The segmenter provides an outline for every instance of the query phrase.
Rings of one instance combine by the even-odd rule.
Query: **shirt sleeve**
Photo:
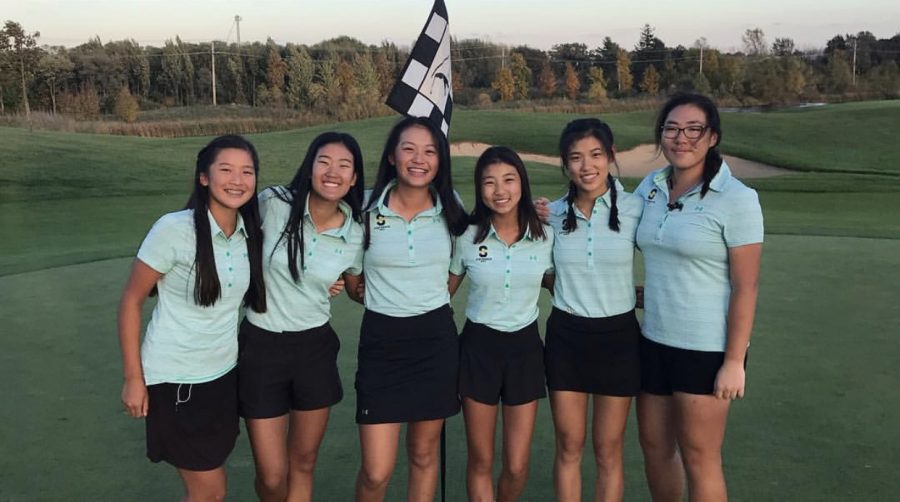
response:
[[[554,275],[555,271],[553,263],[552,254],[553,246],[555,237],[553,229],[549,224],[544,224],[544,230],[546,238],[546,245],[547,253],[549,260],[548,268],[545,270],[544,275]]]
[[[159,219],[153,226],[143,241],[136,257],[161,274],[166,274],[174,267],[176,260],[176,247],[178,240],[184,236],[179,235],[176,221],[167,215]]]
[[[656,173],[656,171],[654,171],[649,174],[642,180],[634,191],[633,194],[642,200],[645,199],[650,186],[652,186],[653,182],[652,180]]]
[[[362,235],[356,244],[356,249],[353,261],[349,268],[345,272],[355,276],[362,274],[363,270],[364,248],[363,249]],[[360,224],[359,229],[361,235],[363,231],[362,226]]]
[[[726,246],[730,248],[744,245],[763,242],[764,236],[763,218],[757,192],[747,187],[743,187],[732,199],[725,221],[723,234]]]
[[[465,268],[462,256],[464,252],[465,240],[467,238],[472,239],[468,232],[466,232],[462,235],[454,237],[454,251],[450,261],[449,272],[457,276],[465,274]]]

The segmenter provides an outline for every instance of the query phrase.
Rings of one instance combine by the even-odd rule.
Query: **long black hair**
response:
[[[656,148],[661,150],[662,138],[662,131],[669,114],[677,107],[684,105],[693,105],[700,109],[706,116],[706,122],[707,132],[716,134],[717,138],[716,144],[711,146],[707,152],[704,162],[702,177],[703,183],[701,190],[701,199],[709,190],[711,181],[720,170],[723,160],[718,148],[722,138],[721,119],[716,105],[710,98],[702,94],[686,92],[678,92],[670,97],[661,109],[656,120],[656,126],[654,131]]]
[[[475,207],[470,216],[470,222],[478,226],[478,230],[472,243],[482,242],[488,235],[491,225],[492,211],[484,202],[481,190],[482,178],[487,167],[496,164],[506,164],[515,168],[519,177],[521,185],[521,197],[518,203],[517,215],[519,234],[516,240],[521,240],[528,231],[533,239],[546,239],[543,227],[532,202],[529,179],[524,164],[518,154],[510,148],[503,146],[494,146],[487,149],[477,160],[474,172],[475,200]]]
[[[283,187],[275,187],[271,188],[279,199],[290,204],[290,216],[276,244],[275,249],[283,238],[287,243],[288,266],[292,277],[295,281],[299,280],[299,271],[297,263],[298,255],[300,260],[300,270],[304,265],[304,239],[303,222],[305,205],[312,186],[312,174],[318,153],[321,148],[330,144],[339,144],[345,146],[353,157],[353,168],[357,179],[342,199],[350,207],[352,219],[362,224],[362,209],[364,178],[364,165],[361,150],[355,138],[349,134],[330,131],[318,135],[311,143],[303,160],[290,183]]]
[[[196,250],[194,262],[195,274],[194,299],[196,304],[203,306],[212,306],[221,297],[221,286],[217,272],[208,213],[209,201],[209,188],[201,184],[201,175],[209,176],[209,170],[221,151],[227,149],[235,149],[242,150],[250,154],[257,177],[259,172],[259,160],[255,147],[243,137],[234,135],[216,137],[200,151],[197,156],[193,191],[184,209],[192,209],[196,238]],[[244,304],[257,312],[266,312],[266,295],[262,272],[262,238],[261,221],[256,194],[239,208],[247,236],[246,243],[250,267],[250,283],[244,297]]]
[[[562,162],[562,170],[565,175],[568,168],[568,159],[569,151],[576,142],[588,137],[592,137],[598,140],[602,145],[605,153],[610,164],[615,164],[614,143],[614,137],[610,126],[604,121],[594,118],[584,118],[571,121],[565,127],[561,134],[559,142],[559,152]],[[574,210],[574,205],[577,195],[577,185],[570,179],[566,199],[568,209],[566,217],[563,223],[563,229],[566,233],[574,231],[577,227],[577,221]],[[620,223],[618,217],[616,181],[608,171],[607,183],[610,194],[611,205],[608,225],[610,229],[616,232],[620,231]]]
[[[432,182],[432,186],[437,194],[443,208],[443,214],[449,234],[455,236],[461,235],[468,225],[468,218],[453,189],[452,183],[450,155],[448,142],[442,131],[427,118],[417,117],[405,117],[392,128],[388,136],[381,158],[374,186],[364,211],[368,211],[377,205],[379,199],[389,183],[397,178],[397,169],[390,159],[394,154],[399,142],[400,137],[403,132],[411,127],[420,126],[425,128],[430,132],[438,153],[439,166],[436,176]],[[370,238],[367,224],[365,244],[368,249]]]

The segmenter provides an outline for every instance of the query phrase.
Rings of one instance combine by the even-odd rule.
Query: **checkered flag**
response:
[[[387,105],[401,113],[409,116],[429,117],[447,136],[452,112],[452,84],[450,50],[450,39],[447,10],[443,0],[435,0],[430,16],[412,51],[399,79],[391,91],[386,101]]]

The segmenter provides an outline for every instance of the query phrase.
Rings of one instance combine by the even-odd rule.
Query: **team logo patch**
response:
[[[648,193],[648,197],[647,195],[648,200],[652,200],[656,197],[658,189],[654,188]]]
[[[492,257],[489,256],[488,252],[489,250],[487,245],[480,245],[478,248],[478,258],[475,260],[479,262],[484,262],[491,261]]]
[[[382,226],[385,225],[386,221],[383,215],[381,214],[377,214],[376,217],[376,223],[378,226]]]

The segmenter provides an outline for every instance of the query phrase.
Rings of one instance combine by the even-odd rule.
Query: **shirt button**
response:
[[[588,252],[588,256],[592,256],[593,253],[590,251]]]
[[[228,286],[229,288],[233,286],[232,285],[231,283],[228,283]]]
[[[228,269],[228,271],[233,271],[233,267],[229,266]]]
[[[230,251],[226,251],[226,256],[231,256],[231,255]]]
[[[410,228],[408,231],[407,229],[407,234],[410,235],[412,234],[412,230]]]
[[[410,250],[413,250],[414,248],[413,244],[412,246],[411,244],[409,247]]]

